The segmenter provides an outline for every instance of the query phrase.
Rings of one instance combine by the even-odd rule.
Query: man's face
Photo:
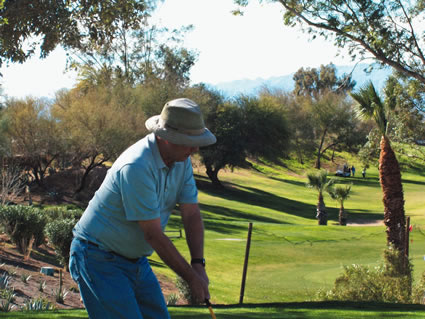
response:
[[[169,142],[170,149],[170,155],[173,159],[175,162],[179,162],[184,161],[191,155],[199,151],[199,147],[197,147],[182,145],[174,144]]]

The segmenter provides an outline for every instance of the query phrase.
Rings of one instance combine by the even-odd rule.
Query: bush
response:
[[[420,282],[415,287],[413,290],[412,295],[412,299],[413,303],[421,304],[425,304],[425,271],[422,275]]]
[[[82,217],[83,211],[79,209],[70,209],[67,207],[52,207],[50,208],[45,208],[44,210],[49,222],[52,221],[60,219],[74,219],[78,220]]]
[[[178,276],[177,275],[176,286],[178,289],[180,294],[183,298],[185,300],[190,304],[194,303],[193,302],[193,300],[190,288],[188,284],[182,277]]]
[[[46,235],[49,241],[54,247],[56,254],[57,254],[62,265],[67,267],[69,260],[70,247],[73,237],[72,230],[78,220],[71,218],[66,218],[64,219],[58,219],[51,222],[46,225],[45,230]]]
[[[15,205],[11,206],[2,206],[0,209],[0,222],[3,226],[6,233],[10,238],[11,240],[25,256],[29,256],[33,245],[37,247],[44,243],[44,230],[47,220],[43,211],[37,208],[30,206]]]
[[[358,301],[384,302],[399,303],[407,303],[411,302],[412,292],[412,267],[410,263],[406,258],[402,256],[398,250],[390,248],[384,251],[384,263],[372,269],[366,266],[358,265],[344,266],[344,272],[336,279],[333,290],[325,292],[319,292],[319,298],[323,300]]]

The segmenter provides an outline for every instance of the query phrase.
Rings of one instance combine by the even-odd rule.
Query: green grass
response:
[[[425,307],[417,305],[400,305],[365,303],[339,302],[303,302],[301,303],[285,303],[256,305],[232,306],[222,306],[224,305],[213,306],[213,311],[217,318],[222,319],[238,318],[249,319],[260,319],[264,318],[273,319],[298,319],[302,318],[315,319],[347,319],[368,318],[372,319],[383,318],[423,318],[425,315]],[[0,318],[21,319],[25,318],[40,319],[50,319],[54,318],[61,319],[86,319],[88,316],[85,310],[62,310],[58,311],[36,312],[16,312],[0,314]],[[211,318],[209,311],[206,307],[196,307],[175,306],[169,307],[171,319],[204,319]]]
[[[205,225],[205,254],[210,282],[211,297],[217,318],[407,318],[424,318],[425,307],[416,305],[405,305],[316,302],[317,291],[331,289],[336,277],[341,274],[343,265],[358,264],[376,266],[382,262],[382,255],[386,245],[385,226],[337,226],[339,206],[325,193],[325,200],[329,219],[328,226],[318,226],[315,215],[318,193],[305,187],[304,167],[294,162],[285,167],[255,163],[255,170],[222,171],[218,177],[227,187],[223,190],[213,189],[202,170],[195,170],[202,213]],[[414,275],[416,282],[425,270],[424,250],[425,232],[425,198],[422,194],[425,186],[425,170],[416,168],[402,172],[406,215],[410,216],[414,230],[411,234],[410,255],[414,268]],[[353,183],[351,196],[344,205],[348,213],[349,222],[372,222],[383,218],[382,194],[379,183],[377,168],[369,168],[365,180],[361,176],[361,166],[352,159],[358,173],[355,178],[337,178],[342,183]],[[253,222],[253,231],[243,306],[235,306],[239,301],[248,226],[249,222]],[[170,307],[172,318],[212,318],[205,307]],[[45,314],[31,313],[31,318],[88,318],[84,310],[52,312]],[[175,280],[175,275],[155,254],[150,258],[155,271]],[[173,243],[189,259],[185,238],[173,238]],[[171,216],[169,230],[175,230],[181,227],[179,216]],[[28,318],[21,313],[4,315],[8,318]]]
[[[318,290],[330,289],[338,275],[342,273],[342,265],[358,264],[374,266],[381,263],[383,250],[386,246],[385,226],[342,227],[337,225],[339,206],[325,193],[325,200],[329,219],[328,226],[317,226],[315,214],[318,193],[305,187],[306,178],[300,174],[300,169],[261,164],[255,164],[255,170],[222,171],[219,177],[226,186],[225,190],[212,189],[202,171],[197,171],[197,180],[200,191],[199,197],[206,230],[205,237],[205,249],[212,301],[222,304],[236,304],[239,300],[248,225],[249,221],[254,224],[244,300],[249,303],[290,302],[301,302],[315,300]],[[417,281],[425,270],[423,243],[425,236],[425,215],[423,211],[425,197],[421,196],[425,182],[425,177],[412,170],[402,173],[405,196],[405,209],[415,230],[411,234],[410,254],[414,267],[414,276]],[[344,204],[350,221],[372,222],[383,218],[382,195],[377,168],[369,168],[365,180],[357,173],[355,178],[337,178],[342,183],[353,183],[351,196]],[[188,257],[185,239],[173,239],[176,246]],[[176,276],[166,267],[156,267],[155,270],[172,278]],[[173,216],[170,228],[179,228],[179,217]],[[153,259],[161,266],[159,259],[154,254]]]

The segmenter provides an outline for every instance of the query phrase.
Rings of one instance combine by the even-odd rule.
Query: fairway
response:
[[[373,267],[381,264],[383,251],[386,246],[385,226],[375,222],[383,219],[382,194],[376,169],[368,169],[368,178],[339,178],[339,183],[353,183],[351,196],[344,205],[348,214],[348,222],[357,226],[337,226],[339,206],[325,193],[325,200],[329,220],[327,226],[318,226],[315,217],[317,193],[305,186],[306,178],[301,174],[294,174],[280,167],[257,165],[256,170],[245,170],[223,171],[220,178],[226,186],[222,191],[208,187],[208,180],[200,170],[195,171],[200,191],[200,202],[205,225],[205,252],[212,302],[220,304],[235,304],[239,302],[248,227],[249,222],[254,223],[244,298],[244,303],[271,303],[316,301],[318,291],[331,289],[337,276],[342,273],[343,265],[359,264]],[[425,207],[425,198],[419,195],[423,190],[425,177],[407,172],[404,179],[406,215],[411,216],[412,231],[410,235],[410,257],[414,266],[414,277],[417,281],[425,270],[424,251],[425,235],[424,228],[425,220],[422,208]],[[173,272],[163,265],[155,254],[152,259],[158,262],[154,270],[175,279]],[[174,244],[188,257],[185,238],[173,239]],[[169,229],[177,229],[181,227],[178,216],[173,216]]]

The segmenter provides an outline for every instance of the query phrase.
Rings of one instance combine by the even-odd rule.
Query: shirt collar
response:
[[[159,169],[168,168],[166,164],[164,162],[160,154],[157,141],[154,133],[152,133],[147,136],[149,143],[151,147],[152,153],[156,167]]]

